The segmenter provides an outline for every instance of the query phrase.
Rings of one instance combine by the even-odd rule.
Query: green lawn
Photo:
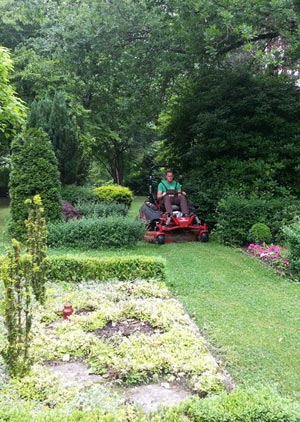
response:
[[[275,274],[253,258],[244,254],[240,250],[225,247],[214,242],[201,243],[172,244],[160,246],[141,243],[131,250],[103,251],[50,250],[48,254],[73,253],[82,255],[97,256],[120,254],[126,255],[131,254],[161,256],[167,260],[168,285],[194,318],[200,329],[206,336],[215,355],[219,357],[237,384],[258,385],[272,385],[283,394],[300,399],[300,311],[300,284],[290,282],[286,279]],[[138,197],[131,212],[132,217],[137,214],[141,201]]]

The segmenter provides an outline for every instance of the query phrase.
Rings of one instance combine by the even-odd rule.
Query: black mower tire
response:
[[[203,242],[208,242],[209,238],[208,232],[206,232],[202,233],[202,234],[198,236],[198,241]]]
[[[163,245],[165,242],[165,235],[161,234],[157,236],[156,240],[156,244],[161,245]]]

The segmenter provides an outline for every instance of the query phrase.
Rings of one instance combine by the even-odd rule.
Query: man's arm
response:
[[[160,182],[158,186],[157,197],[158,200],[162,199],[166,194],[165,188],[161,182]]]
[[[157,193],[157,199],[160,199],[164,197],[165,195],[166,197],[166,192],[164,192],[160,190],[158,190]]]
[[[177,188],[178,195],[182,195],[186,196],[186,192],[182,191],[182,185],[178,183],[177,184],[178,187]]]

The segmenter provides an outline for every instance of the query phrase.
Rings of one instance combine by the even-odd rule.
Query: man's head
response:
[[[171,170],[167,170],[166,173],[166,179],[168,183],[171,183],[173,181],[174,177],[173,171]]]

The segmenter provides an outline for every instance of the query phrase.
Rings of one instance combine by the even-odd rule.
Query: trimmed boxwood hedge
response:
[[[47,256],[45,263],[47,267],[47,280],[54,282],[80,282],[89,280],[98,281],[105,281],[113,279],[117,279],[121,281],[128,281],[138,279],[164,281],[166,280],[166,264],[164,259],[156,257],[136,256],[89,258],[71,255]],[[5,258],[3,255],[0,259],[0,265]]]
[[[249,231],[253,224],[260,223],[267,224],[270,228],[273,240],[277,243],[283,241],[283,235],[281,231],[283,226],[292,222],[296,215],[300,215],[300,201],[280,199],[274,199],[246,198],[235,196],[229,196],[218,202],[217,217],[217,224],[215,232],[220,242],[227,245],[240,246],[249,243]]]
[[[49,265],[48,275],[47,279],[52,281],[77,282],[88,280],[103,281],[111,279],[117,279],[122,281],[140,279],[154,279],[162,281],[166,280],[165,263],[162,259],[147,257],[117,257],[95,258],[84,258],[76,256],[54,256],[46,258]]]
[[[138,240],[142,240],[146,229],[141,220],[134,220],[124,217],[111,216],[106,218],[82,218],[77,220],[73,219],[66,222],[53,223],[48,225],[48,245],[52,247],[64,247],[96,249],[103,248],[115,248],[126,247],[134,245]]]

